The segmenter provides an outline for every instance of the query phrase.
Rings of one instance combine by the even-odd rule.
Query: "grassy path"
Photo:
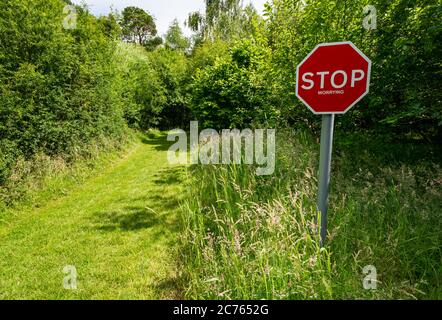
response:
[[[168,165],[166,156],[167,144],[164,138],[141,141],[121,160],[103,169],[96,175],[64,196],[54,200],[37,209],[20,212],[15,218],[0,224],[0,298],[55,299],[148,299],[179,298],[176,247],[178,239],[178,203],[180,199],[183,168]],[[67,290],[63,288],[63,280],[66,275],[62,271],[66,265],[74,265],[77,271],[77,290]]]

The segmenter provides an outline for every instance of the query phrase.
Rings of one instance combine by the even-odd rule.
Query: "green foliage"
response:
[[[119,72],[122,76],[121,82],[124,88],[125,114],[125,119],[131,127],[145,129],[156,127],[171,129],[176,126],[185,126],[189,115],[186,99],[185,84],[187,73],[187,59],[184,53],[170,49],[157,49],[148,53],[142,47],[130,44],[120,44],[118,49]]]
[[[268,80],[272,72],[267,62],[270,58],[269,51],[246,40],[234,44],[227,54],[215,60],[213,64],[201,69],[197,68],[191,88],[191,108],[193,113],[206,127],[219,128],[244,127],[253,123],[274,125],[278,118],[279,113],[276,107],[275,96],[277,92]]]
[[[203,69],[207,67],[213,66],[216,60],[227,55],[229,48],[229,43],[221,40],[216,40],[212,42],[203,42],[199,44],[195,47],[189,60],[189,76],[193,77],[198,69]],[[188,82],[191,83],[191,81]]]
[[[229,45],[240,39],[250,39],[250,51],[255,46],[266,53],[266,67],[255,71],[262,78],[267,80],[266,88],[270,89],[278,99],[267,99],[254,105],[258,110],[263,103],[278,110],[280,117],[292,125],[306,124],[317,129],[318,120],[295,96],[296,67],[319,42],[353,41],[373,62],[372,83],[369,95],[361,101],[357,107],[338,120],[338,126],[345,130],[373,129],[377,131],[411,135],[417,138],[434,138],[441,135],[442,117],[441,96],[442,70],[440,60],[442,54],[441,35],[442,29],[440,24],[442,11],[441,1],[415,0],[374,1],[368,2],[364,0],[350,1],[323,0],[313,1],[273,0],[265,6],[265,24],[257,15],[252,7],[240,8],[235,1],[208,1],[205,15],[194,13],[189,16],[188,24],[201,35],[195,41],[205,41],[205,47],[222,39]],[[254,99],[237,99],[238,92],[232,92],[239,82],[246,92],[257,91],[244,80],[244,67],[228,66],[230,57],[218,63],[216,67],[210,66],[195,73],[196,96],[192,108],[196,111],[195,116],[204,120],[209,116],[211,126],[221,119],[217,126],[226,125],[226,119],[240,106],[252,112],[251,103],[256,103]],[[367,31],[362,24],[368,14],[363,11],[368,3],[377,9],[377,29]],[[216,93],[229,91],[228,103]],[[243,125],[255,120],[245,115]],[[234,99],[239,106],[231,107]],[[235,111],[231,115],[238,122]]]
[[[113,39],[117,39],[121,36],[122,32],[121,26],[118,22],[118,17],[114,14],[112,13],[107,16],[102,16],[98,18],[99,23],[102,25],[103,32],[109,37]]]
[[[254,33],[254,28],[253,23],[260,18],[255,8],[250,4],[245,7],[242,6],[242,1],[238,0],[206,0],[206,8],[204,14],[198,11],[189,13],[186,23],[189,28],[196,33],[197,42],[202,39],[212,41],[216,39],[220,39],[228,41],[234,38],[247,38]]]
[[[150,56],[154,69],[161,81],[163,87],[165,98],[164,102],[161,106],[161,112],[159,115],[159,127],[163,129],[171,129],[177,127],[184,128],[188,127],[190,114],[187,92],[186,90],[189,79],[188,70],[188,60],[186,55],[180,51],[164,48],[152,52]]]
[[[63,9],[65,4],[58,0],[32,0],[18,1],[7,0],[0,3],[0,107],[0,139],[1,160],[0,184],[10,174],[10,170],[18,156],[29,158],[38,152],[53,155],[68,154],[102,135],[118,137],[123,133],[125,127],[118,80],[115,71],[114,57],[115,43],[104,30],[103,25],[81,7],[77,7],[78,18],[76,28],[71,30],[63,29],[64,16]]]
[[[281,120],[292,125],[306,124],[317,129],[318,120],[295,96],[296,67],[317,44],[323,42],[352,41],[373,61],[372,83],[369,95],[350,113],[338,119],[338,126],[344,130],[375,129],[381,132],[405,133],[431,138],[441,134],[442,114],[440,85],[442,74],[440,59],[442,55],[441,34],[442,29],[440,24],[442,11],[441,1],[413,0],[375,1],[344,1],[328,0],[310,1],[274,0],[266,5],[264,24],[252,7],[240,8],[235,1],[208,1],[205,14],[191,13],[188,24],[201,35],[196,39],[197,43],[203,39],[208,43],[221,38],[230,45],[237,39],[249,39],[262,50],[268,51],[265,70],[261,77],[268,79],[267,87],[277,91],[278,101],[268,100],[268,104],[277,109]],[[223,91],[218,80],[223,77],[225,86],[230,86],[229,79],[236,81],[243,76],[243,69],[226,68],[227,61],[217,67],[225,68],[226,74],[215,76],[213,67],[196,74],[196,88],[200,85],[207,88],[199,92],[194,102],[203,106],[192,106],[197,112],[204,108],[204,113],[194,115],[205,120],[207,110],[211,109],[211,125],[224,118],[236,117],[235,113],[220,109],[220,104],[227,104],[216,96],[216,91]],[[363,26],[363,20],[369,15],[363,11],[368,3],[377,9],[377,29],[367,31]],[[237,100],[250,110],[250,100]],[[244,124],[251,121],[251,117],[245,117]],[[239,108],[230,106],[225,109],[235,110]],[[214,88],[215,94],[209,90],[210,85]],[[212,117],[219,111],[218,118]],[[225,121],[217,125],[226,125]]]
[[[402,143],[391,143],[379,147],[379,141],[359,134],[347,134],[345,139],[338,137],[341,143],[336,146],[330,199],[328,240],[326,248],[320,250],[316,206],[318,148],[314,138],[307,131],[280,130],[277,139],[277,165],[274,175],[258,177],[253,166],[239,165],[196,166],[191,169],[192,177],[182,215],[185,228],[182,241],[185,272],[189,285],[186,297],[192,299],[435,299],[441,299],[442,279],[441,275],[442,239],[440,231],[442,218],[441,184],[442,170],[436,159],[421,160],[421,154],[437,151],[425,146],[415,147]],[[363,268],[368,265],[376,266],[378,279],[377,290],[365,290],[363,284]]]
[[[198,11],[194,12],[189,13],[188,18],[186,21],[186,25],[194,32],[198,32],[200,29],[204,21],[204,18],[202,14]]]
[[[151,38],[157,34],[156,25],[153,17],[147,12],[140,8],[134,7],[126,7],[122,13],[122,19],[121,23],[123,36],[124,40],[142,45],[146,44]]]
[[[278,135],[277,172],[271,177],[256,177],[253,168],[242,166],[203,166],[193,168],[194,182],[189,189],[190,196],[183,210],[185,263],[189,283],[188,298],[242,299],[393,298],[441,298],[441,190],[440,147],[435,147],[426,139],[441,139],[441,124],[441,1],[409,0],[378,1],[294,0],[274,0],[266,5],[265,23],[253,16],[240,26],[250,26],[246,33],[231,30],[236,24],[225,25],[222,20],[233,12],[220,1],[211,1],[205,16],[193,13],[188,22],[203,40],[194,50],[189,69],[194,76],[190,88],[192,115],[203,123],[203,127],[222,128],[262,125],[279,126],[286,124],[318,129],[318,119],[295,96],[296,67],[317,44],[324,42],[353,41],[373,62],[372,83],[369,94],[349,113],[338,119],[330,208],[329,247],[319,251],[316,227],[316,197],[317,143],[303,130]],[[376,265],[380,282],[376,291],[364,290],[362,268],[367,265]],[[363,29],[364,7],[371,4],[377,9],[377,30]]]
[[[432,136],[440,132],[441,124],[441,64],[439,58],[442,54],[441,35],[442,29],[440,24],[442,11],[441,1],[411,0],[377,1],[340,1],[330,0],[308,1],[275,0],[266,8],[269,44],[272,50],[274,67],[280,71],[285,92],[287,116],[293,122],[304,119],[311,121],[312,117],[309,112],[294,96],[296,65],[320,42],[352,41],[373,61],[372,84],[369,95],[360,102],[357,108],[340,120],[340,125],[347,129],[370,128],[401,132],[415,131]],[[363,28],[362,23],[365,16],[363,10],[368,3],[377,9],[377,29],[368,31]]]
[[[189,47],[190,43],[188,39],[184,36],[180,26],[179,25],[178,20],[175,19],[170,26],[166,35],[165,42],[166,46],[169,48],[176,50],[182,51],[186,51]]]
[[[160,37],[158,36],[148,40],[144,45],[147,51],[152,51],[156,49],[163,44],[163,39]]]

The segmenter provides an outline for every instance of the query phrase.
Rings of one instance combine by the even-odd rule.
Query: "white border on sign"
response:
[[[313,113],[318,115],[327,114],[344,114],[347,112],[363,98],[369,93],[370,82],[371,78],[371,71],[372,63],[370,59],[361,51],[350,41],[343,42],[339,42],[323,43],[316,46],[304,59],[297,67],[296,76],[296,95]],[[326,46],[336,46],[338,45],[349,45],[359,53],[368,63],[368,67],[367,82],[366,91],[356,100],[343,112],[318,112],[314,111],[308,103],[300,96],[298,92],[299,84],[299,69],[305,62],[318,48]]]

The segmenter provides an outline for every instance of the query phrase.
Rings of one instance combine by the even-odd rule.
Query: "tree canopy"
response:
[[[126,41],[136,43],[142,45],[146,44],[149,40],[157,34],[156,24],[153,17],[147,12],[140,8],[134,7],[126,7],[122,13],[122,20],[121,22],[123,38]]]
[[[177,19],[175,19],[170,26],[168,30],[165,38],[166,40],[166,45],[170,48],[180,50],[180,51],[184,51],[189,48],[190,43],[188,38],[185,37]]]

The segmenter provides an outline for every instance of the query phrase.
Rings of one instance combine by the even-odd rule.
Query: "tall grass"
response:
[[[367,148],[365,153],[355,149],[362,144],[338,138],[333,165],[328,243],[324,249],[320,249],[317,228],[316,196],[318,153],[318,142],[304,131],[280,131],[277,140],[277,162],[275,175],[267,177],[257,177],[252,167],[234,165],[224,166],[198,166],[190,169],[191,181],[188,198],[183,207],[183,217],[185,229],[183,258],[188,285],[186,294],[188,298],[214,299],[279,299],[440,298],[442,290],[441,230],[442,206],[441,186],[442,172],[439,166],[429,161],[425,163],[411,163],[387,161],[383,150],[376,152]],[[363,269],[368,264],[377,268],[377,290],[366,290],[363,286]],[[386,150],[396,150],[392,144]]]

